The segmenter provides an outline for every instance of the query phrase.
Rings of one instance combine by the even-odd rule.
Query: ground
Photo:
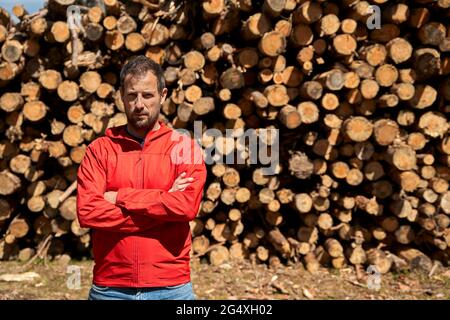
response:
[[[317,274],[311,274],[305,270],[301,264],[296,264],[280,267],[275,270],[265,265],[251,263],[247,260],[240,262],[232,262],[218,266],[211,266],[197,259],[193,259],[191,263],[192,269],[192,280],[195,292],[199,300],[210,299],[295,299],[427,299],[450,299],[450,268],[437,268],[431,276],[427,273],[419,271],[393,272],[381,276],[380,290],[371,289],[367,287],[367,279],[357,280],[356,274],[353,268],[337,270],[333,269],[321,269]],[[29,271],[37,273],[39,277],[29,281],[13,282],[0,281],[0,299],[86,299],[92,278],[92,261],[69,261],[62,259],[58,261],[38,261],[24,269],[24,264],[17,262],[0,262],[0,279],[4,274],[19,273]],[[79,273],[79,287],[76,280]]]

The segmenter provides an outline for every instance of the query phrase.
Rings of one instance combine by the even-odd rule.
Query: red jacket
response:
[[[143,147],[135,140],[127,134],[125,126],[107,129],[106,136],[97,139],[88,146],[83,160],[78,170],[77,213],[81,227],[91,228],[93,232],[92,246],[95,262],[93,282],[98,285],[122,287],[154,287],[178,285],[190,281],[190,265],[191,236],[189,222],[194,219],[199,209],[206,178],[206,169],[200,147],[190,138],[180,134],[159,121],[160,128],[147,134]],[[195,179],[184,191],[168,192],[177,176],[184,171]],[[105,200],[103,194],[107,191],[118,191],[116,205]]]

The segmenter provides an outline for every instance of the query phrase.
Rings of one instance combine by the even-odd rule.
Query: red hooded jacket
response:
[[[194,219],[198,212],[206,179],[206,169],[201,149],[194,140],[166,126],[163,122],[159,121],[160,129],[148,133],[142,146],[127,133],[125,126],[106,129],[106,136],[98,138],[89,145],[78,171],[77,212],[81,227],[91,228],[93,233],[92,245],[95,262],[93,283],[98,285],[121,287],[155,287],[179,285],[190,281],[190,264],[191,236],[189,222]],[[186,172],[186,177],[193,177],[194,181],[183,191],[168,192],[174,181],[182,172]],[[115,205],[104,199],[105,191],[118,191]]]

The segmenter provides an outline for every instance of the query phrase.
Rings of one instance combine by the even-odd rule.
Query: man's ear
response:
[[[161,93],[161,102],[160,102],[161,104],[164,103],[165,100],[167,96],[168,90],[167,88],[164,88]]]
[[[119,87],[119,90],[122,101],[124,98],[124,89],[123,85]]]

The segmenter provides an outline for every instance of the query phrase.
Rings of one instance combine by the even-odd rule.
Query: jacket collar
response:
[[[125,125],[114,127],[108,128],[105,133],[105,135],[111,138],[116,139],[123,139],[135,141],[137,143],[127,132],[126,127],[126,123]],[[145,145],[150,141],[154,140],[172,131],[163,121],[159,120],[158,121],[160,127],[159,129],[150,131],[146,134],[144,145]]]

